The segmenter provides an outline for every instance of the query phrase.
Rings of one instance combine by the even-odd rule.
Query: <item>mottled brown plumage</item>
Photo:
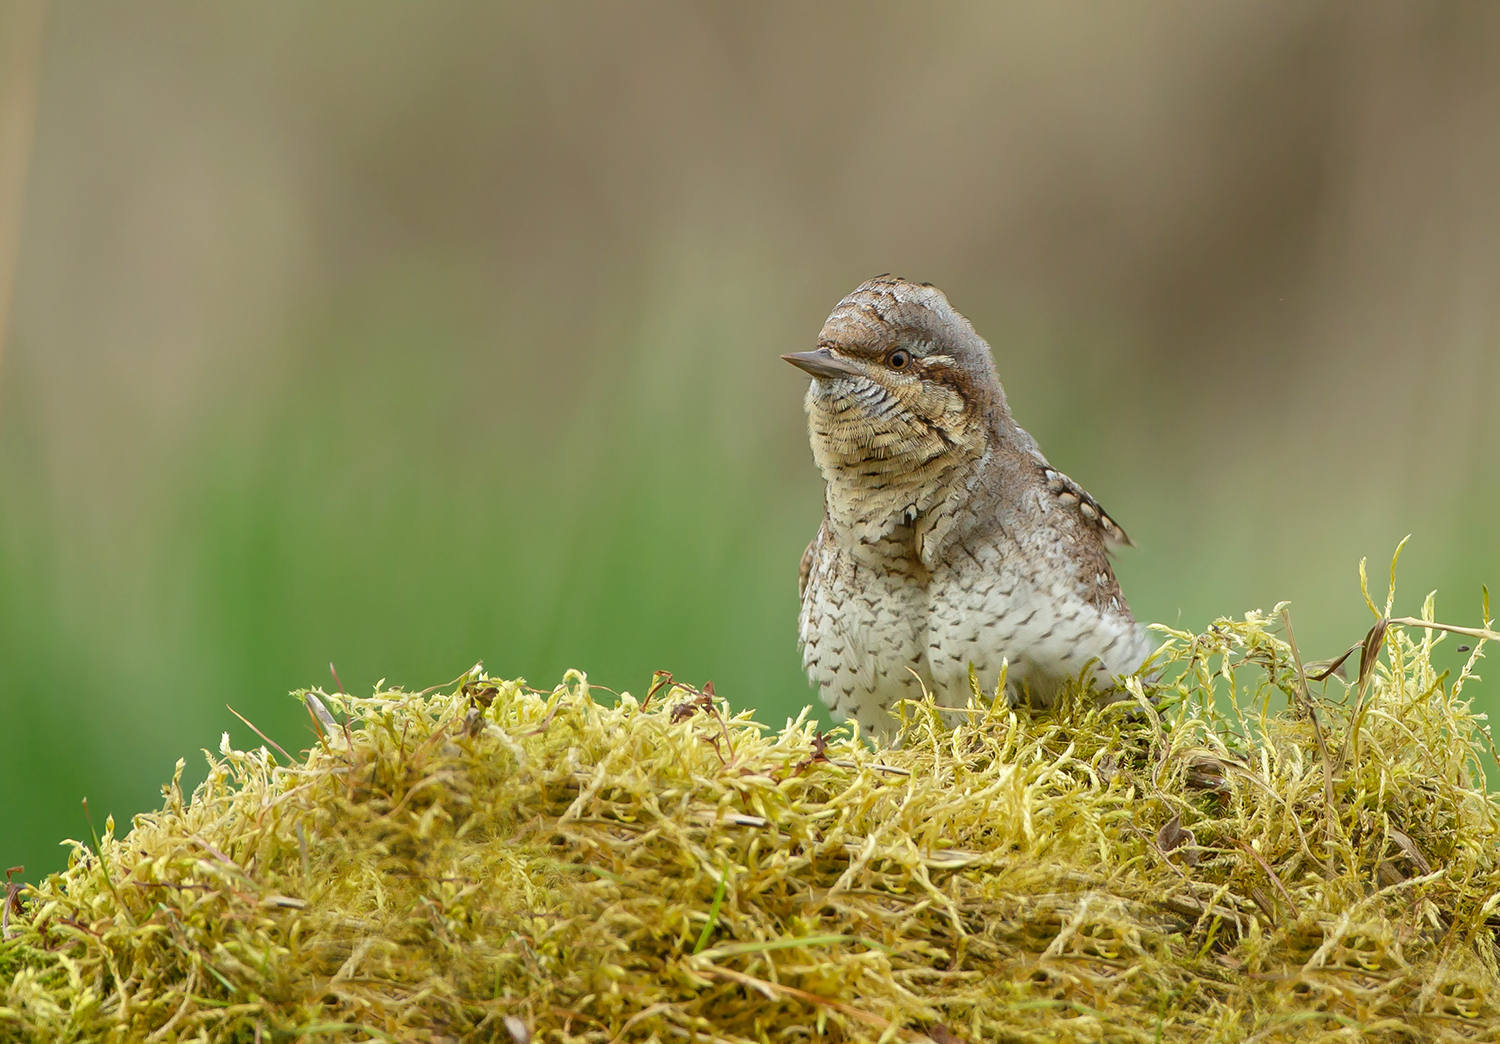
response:
[[[1077,483],[1050,466],[1029,434],[1014,422],[988,346],[937,289],[884,275],[861,285],[833,310],[813,351],[783,357],[814,376],[806,400],[813,455],[826,480],[825,519],[802,559],[800,639],[805,667],[829,708],[875,732],[894,732],[897,700],[920,696],[923,685],[946,707],[965,706],[971,664],[984,688],[993,692],[1007,663],[1007,691],[1038,706],[1050,702],[1063,680],[1086,671],[1099,685],[1139,667],[1150,645],[1129,611],[1105,552],[1109,543],[1129,543],[1124,532]]]

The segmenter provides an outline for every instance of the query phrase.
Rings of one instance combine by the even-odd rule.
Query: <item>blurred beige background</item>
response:
[[[85,833],[78,798],[121,819],[150,807],[179,755],[201,776],[199,747],[260,742],[224,709],[228,702],[289,749],[308,741],[292,686],[329,684],[328,661],[360,692],[382,677],[416,688],[448,680],[475,663],[549,687],[572,665],[603,685],[643,692],[654,668],[669,668],[778,724],[810,698],[795,652],[796,562],[822,511],[799,405],[806,382],[776,355],[809,347],[832,304],[861,280],[886,270],[939,284],[991,342],[1018,419],[1133,535],[1117,566],[1138,616],[1189,627],[1289,598],[1307,656],[1338,652],[1368,627],[1355,569],[1369,555],[1377,577],[1408,532],[1398,611],[1414,612],[1432,587],[1447,620],[1478,623],[1480,584],[1500,581],[1494,412],[1500,380],[1500,8],[1492,3],[643,4],[97,3],[5,0],[0,22],[0,291],[10,302],[0,363],[0,788],[0,862],[36,875],[62,865],[57,839]]]

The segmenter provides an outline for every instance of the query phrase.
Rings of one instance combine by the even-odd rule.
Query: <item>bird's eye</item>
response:
[[[911,355],[904,349],[896,349],[890,353],[886,360],[887,364],[891,369],[898,370],[904,369],[911,363]]]

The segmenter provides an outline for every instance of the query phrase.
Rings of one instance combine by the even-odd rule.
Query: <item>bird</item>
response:
[[[1051,708],[1069,679],[1081,679],[1108,701],[1119,676],[1136,671],[1153,651],[1148,634],[1133,616],[1109,561],[1112,547],[1132,544],[1125,532],[1079,484],[1051,465],[1032,436],[1014,421],[989,345],[934,286],[887,275],[864,282],[838,303],[823,326],[815,349],[781,356],[812,377],[804,402],[813,457],[825,481],[824,518],[801,560],[799,638],[804,669],[836,720],[856,720],[865,735],[898,738],[902,701],[931,695],[942,708],[966,708],[976,681],[982,693],[1004,694],[1009,705]]]

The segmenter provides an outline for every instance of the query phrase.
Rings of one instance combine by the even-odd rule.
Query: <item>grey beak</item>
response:
[[[811,352],[789,353],[781,356],[784,360],[801,369],[816,378],[833,379],[864,375],[863,371],[852,363],[833,355],[829,348],[820,348]]]

